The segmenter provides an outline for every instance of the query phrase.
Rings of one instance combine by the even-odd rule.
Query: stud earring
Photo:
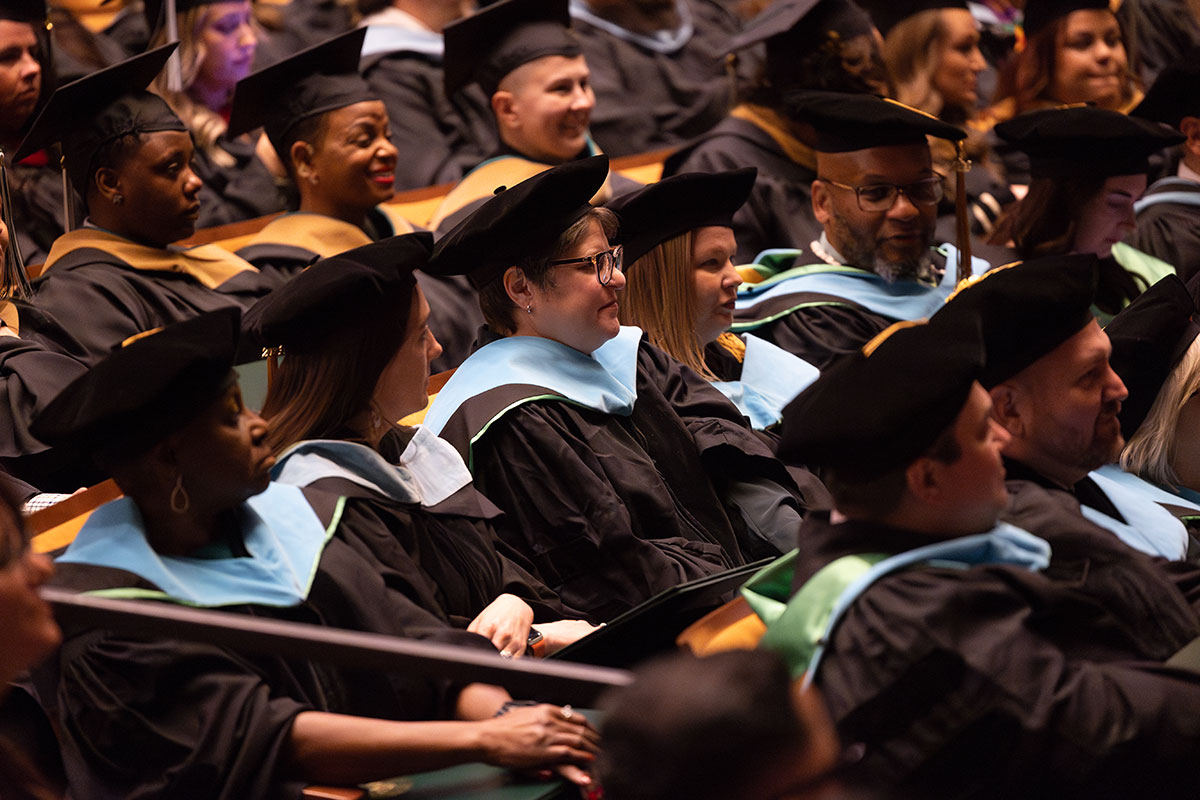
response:
[[[530,304],[531,305],[527,305],[525,310],[528,312],[526,313],[532,315],[532,305]]]
[[[124,198],[122,194],[117,193],[113,196],[112,200],[113,204],[119,206],[124,203]]]

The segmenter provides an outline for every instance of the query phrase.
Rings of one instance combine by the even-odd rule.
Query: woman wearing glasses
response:
[[[493,339],[466,360],[436,398],[424,423],[457,448],[473,471],[476,486],[507,514],[509,543],[529,558],[540,578],[569,605],[600,619],[610,618],[673,586],[774,554],[790,544],[800,507],[794,483],[733,406],[703,379],[643,339],[641,330],[619,325],[619,297],[625,285],[620,248],[609,245],[616,228],[613,212],[587,205],[607,174],[607,158],[597,157],[557,166],[494,197],[438,242],[429,270],[471,276]]]

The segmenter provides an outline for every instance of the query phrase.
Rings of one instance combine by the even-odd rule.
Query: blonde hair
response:
[[[933,85],[933,77],[939,65],[941,50],[940,44],[945,35],[940,8],[920,12],[905,19],[889,31],[882,50],[883,58],[896,86],[895,98],[905,104],[938,116],[942,115],[944,101]]]
[[[1177,485],[1178,477],[1171,465],[1176,451],[1175,431],[1182,409],[1193,394],[1200,389],[1200,336],[1191,343],[1180,361],[1174,368],[1162,386],[1146,417],[1124,448],[1120,457],[1120,467],[1164,487]]]
[[[150,90],[162,97],[190,131],[198,148],[218,167],[233,167],[235,158],[217,143],[227,130],[227,124],[220,114],[191,99],[186,93],[196,80],[207,54],[203,41],[202,33],[210,21],[212,6],[206,4],[184,11],[178,15],[179,47],[177,51],[181,66],[182,92],[172,92],[167,84],[169,70],[162,71],[151,84]],[[166,28],[157,31],[148,49],[166,44]]]
[[[651,343],[711,381],[716,379],[704,360],[704,343],[700,342],[696,333],[696,305],[694,285],[693,247],[694,235],[689,231],[660,244],[626,268],[627,282],[620,305],[619,315],[622,323],[636,325],[646,332]]]

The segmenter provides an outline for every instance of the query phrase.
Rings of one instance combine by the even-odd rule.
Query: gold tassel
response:
[[[958,251],[957,280],[959,283],[971,275],[971,237],[966,188],[966,174],[971,168],[971,162],[966,157],[963,143],[960,139],[956,144],[956,158],[953,165],[956,178],[956,202],[957,240],[956,244]]]

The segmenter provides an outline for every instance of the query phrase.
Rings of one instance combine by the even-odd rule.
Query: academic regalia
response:
[[[310,710],[401,720],[452,719],[457,690],[443,681],[335,667],[276,656],[243,653],[212,645],[122,636],[97,630],[68,629],[59,652],[33,675],[37,696],[58,729],[67,771],[73,786],[102,796],[143,797],[196,793],[202,781],[213,798],[272,797],[290,783],[284,775],[291,724],[297,714]],[[290,604],[232,597],[212,604],[225,611],[491,649],[485,640],[473,634],[451,630],[389,586],[394,574],[335,536],[322,545],[305,598]],[[107,534],[102,524],[116,510],[107,506],[97,510],[60,560],[54,584],[68,589],[181,601],[141,574],[138,567],[92,556],[75,557],[74,549]],[[270,496],[282,493],[301,512],[323,524],[332,521],[338,497],[276,485],[247,504],[277,513]],[[200,559],[165,559],[169,562],[204,561]]]
[[[278,6],[278,27],[270,26],[260,39],[255,54],[255,66],[261,68],[282,60],[296,53],[352,29],[353,12],[350,7],[336,0],[289,0]]]
[[[603,619],[628,609],[668,587],[778,552],[774,542],[788,536],[801,504],[793,483],[734,406],[700,377],[643,340],[638,328],[626,328],[590,356],[543,337],[510,337],[486,343],[453,374],[428,411],[424,424],[455,445],[472,469],[481,491],[506,512],[515,546],[532,560],[539,576],[570,605]],[[499,194],[437,243],[429,270],[442,274],[466,274],[479,287],[499,278],[507,266],[547,252],[563,232],[588,209],[587,202],[606,178],[607,159],[600,157],[554,167]]]
[[[238,255],[263,270],[273,269],[287,275],[295,275],[319,258],[326,258],[389,236],[406,234],[414,230],[410,223],[385,204],[373,210],[367,219],[372,229],[370,234],[351,224],[326,216],[298,211],[275,218],[238,251]],[[429,324],[444,352],[430,364],[434,374],[456,367],[470,354],[476,331],[483,321],[475,293],[463,276],[435,276],[419,271],[415,274],[431,308]]]
[[[59,238],[52,249],[42,275],[34,282],[35,305],[61,320],[72,320],[63,325],[83,350],[86,363],[93,363],[129,336],[223,307],[246,308],[281,283],[278,276],[261,272],[248,263],[213,244],[182,250],[157,248],[136,243],[111,233],[90,227],[75,230]],[[80,318],[79,309],[87,309],[87,315]]]
[[[184,645],[164,638],[119,636],[84,627],[66,630],[60,653],[32,676],[37,697],[57,725],[72,786],[98,797],[194,794],[203,780],[209,794],[228,798],[271,795],[285,779],[291,721],[308,709],[395,719],[451,717],[458,690],[442,681],[308,664],[304,660],[247,655],[208,645]],[[209,543],[186,556],[165,555],[151,548],[141,513],[133,496],[115,500],[92,512],[72,542],[57,557],[57,584],[80,591],[205,607],[382,634],[431,638],[494,651],[485,639],[450,629],[388,587],[388,567],[364,559],[337,535],[341,498],[272,482],[261,492],[227,510],[227,538]],[[77,441],[99,460],[133,461],[212,407],[231,387],[241,314],[227,309],[170,326],[124,345],[73,382],[34,420],[33,432],[52,445]]]
[[[1200,183],[1179,177],[1168,177],[1153,183],[1135,204],[1137,226],[1129,241],[1133,247],[1174,266],[1181,279],[1188,281],[1200,268]]]
[[[725,59],[727,40],[741,28],[736,17],[714,0],[677,0],[681,24],[677,29],[646,36],[619,27],[592,12],[585,0],[572,0],[571,9],[573,25],[589,68],[597,102],[591,118],[591,131],[602,147],[613,156],[638,154],[677,145],[704,132],[719,123],[732,106],[737,94],[737,82]]]
[[[288,448],[278,459],[272,473],[282,482],[329,492],[346,498],[339,534],[365,558],[390,567],[389,587],[405,594],[412,602],[451,625],[463,629],[501,593],[512,593],[532,606],[536,623],[578,615],[565,608],[555,594],[514,560],[499,552],[508,548],[496,537],[495,528],[501,525],[501,512],[472,486],[469,472],[447,443],[425,429],[411,429],[405,432],[386,434],[378,452],[348,437],[344,439],[301,442]]]
[[[733,228],[738,247],[737,263],[751,263],[757,254],[769,248],[783,247],[804,250],[823,232],[812,211],[811,185],[816,176],[815,154],[782,126],[777,115],[760,106],[741,105],[709,132],[670,156],[664,164],[664,177],[685,172],[712,172],[749,166],[759,169],[755,186],[746,204],[735,214]]]
[[[861,745],[863,758],[851,769],[861,776],[918,796],[1029,797],[1128,797],[1150,786],[1166,796],[1188,796],[1194,785],[1195,716],[1200,709],[1200,679],[1186,671],[1164,668],[1161,663],[1200,633],[1200,620],[1177,585],[1186,582],[1059,507],[1044,492],[1018,492],[1009,519],[1048,541],[1054,557],[1043,572],[1015,566],[981,566],[963,569],[930,566],[896,572],[875,582],[852,604],[826,645],[817,684],[844,741]],[[802,525],[794,587],[802,585],[838,557],[864,553],[896,553],[929,544],[935,538],[867,522],[830,523],[813,515]]]
[[[234,158],[235,164],[228,166],[217,165],[203,150],[197,148],[193,162],[193,168],[204,184],[200,191],[201,208],[196,227],[207,228],[252,219],[285,210],[290,204],[290,188],[273,174],[255,152],[255,143],[244,138],[221,137],[216,146]]]
[[[9,226],[10,236],[15,235],[20,246],[22,258],[28,266],[44,263],[55,240],[65,232],[63,221],[64,208],[62,175],[57,166],[37,163],[36,153],[34,158],[6,168],[13,201],[13,219]],[[77,227],[84,219],[77,211],[70,227]],[[82,208],[82,204],[76,199],[76,208]]]
[[[390,15],[401,13],[396,9],[388,9],[363,21],[369,26],[362,53],[362,74],[387,108],[395,143],[401,154],[396,170],[397,190],[412,189],[455,181],[498,148],[499,142],[489,100],[477,86],[467,87],[448,98],[444,89],[442,62],[443,44],[442,35],[424,30],[412,30],[387,23]]]
[[[822,234],[816,245],[832,257],[832,263],[820,263],[794,267],[778,273],[759,283],[743,285],[739,291],[732,330],[738,333],[749,332],[821,369],[840,356],[854,351],[895,322],[926,317],[936,312],[953,290],[956,280],[955,269],[946,262],[957,263],[956,251],[947,244],[934,251],[934,265],[942,270],[936,286],[909,280],[890,283],[873,272],[837,263],[841,260]],[[981,274],[990,267],[987,263],[973,258],[972,273]]]
[[[538,575],[568,604],[605,621],[673,586],[777,553],[777,549],[749,529],[731,498],[731,482],[764,477],[777,481],[780,495],[790,479],[728,401],[699,376],[644,341],[637,345],[638,329],[625,329],[622,360],[637,389],[635,398],[625,389],[630,405],[608,411],[584,405],[581,397],[565,402],[560,393],[524,380],[471,395],[477,365],[483,370],[500,355],[486,345],[463,364],[435,400],[425,422],[458,448],[472,468],[478,489],[505,512],[508,522],[499,534],[532,562]],[[538,338],[533,347],[555,351],[533,356],[543,364],[571,357],[564,345]],[[502,339],[493,343],[508,350],[515,339]]]

